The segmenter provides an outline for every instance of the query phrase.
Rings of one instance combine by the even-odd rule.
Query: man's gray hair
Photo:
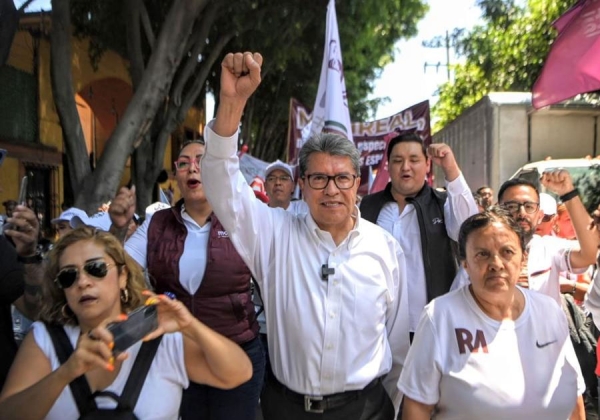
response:
[[[302,147],[299,154],[299,161],[300,177],[304,176],[307,169],[308,161],[311,154],[321,152],[336,156],[345,156],[349,157],[357,176],[360,176],[360,155],[354,144],[346,138],[340,135],[331,133],[320,133],[310,138]]]

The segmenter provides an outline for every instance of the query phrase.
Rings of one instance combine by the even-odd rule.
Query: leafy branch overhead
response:
[[[573,4],[574,0],[529,0],[524,7],[517,6],[514,0],[479,0],[478,4],[482,10],[483,23],[469,32],[464,32],[456,40],[456,52],[465,61],[453,67],[454,79],[440,87],[439,100],[432,110],[437,121],[436,131],[453,120],[467,108],[491,91],[530,91],[541,70],[556,32],[552,27],[552,23]]]
[[[91,211],[114,194],[121,180],[126,160],[132,153],[132,180],[137,186],[139,211],[149,204],[152,188],[162,168],[168,138],[181,124],[192,105],[203,109],[205,88],[217,96],[221,59],[226,51],[261,51],[265,57],[264,82],[259,91],[248,106],[243,121],[242,138],[250,147],[250,154],[269,161],[284,157],[285,152],[289,99],[295,97],[311,107],[317,89],[323,51],[327,0],[302,1],[290,0],[53,0],[53,6],[62,3],[63,36],[53,36],[56,50],[61,52],[61,59],[55,63],[54,78],[63,78],[62,83],[55,80],[55,87],[65,90],[58,104],[69,162],[89,162],[79,145],[83,140],[74,115],[74,103],[68,89],[70,75],[66,32],[70,23],[76,36],[90,39],[90,60],[97,65],[106,49],[112,49],[128,59],[134,95],[125,113],[108,141],[94,171],[83,163],[70,170],[71,182],[77,192],[75,204]],[[353,120],[368,119],[379,102],[367,99],[383,66],[393,60],[395,43],[400,39],[415,35],[417,24],[427,10],[424,0],[347,0],[338,2],[337,9],[349,102]]]

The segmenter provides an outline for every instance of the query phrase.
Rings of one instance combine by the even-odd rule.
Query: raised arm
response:
[[[543,173],[541,180],[542,184],[550,190],[560,196],[568,211],[580,246],[579,250],[575,249],[570,254],[570,264],[573,269],[584,268],[595,263],[598,250],[598,238],[594,231],[589,228],[591,219],[573,185],[572,178],[568,171],[560,169]]]
[[[438,166],[443,170],[448,196],[444,208],[444,214],[447,233],[452,240],[457,241],[461,224],[469,217],[477,213],[478,209],[470,189],[465,179],[460,170],[450,146],[442,143],[435,143],[428,147],[428,154],[432,160],[433,164]]]
[[[14,242],[18,259],[23,263],[24,269],[23,279],[18,280],[23,283],[24,294],[16,300],[13,303],[21,313],[31,320],[36,320],[39,314],[41,291],[41,284],[44,273],[45,265],[41,257],[37,252],[37,248],[39,233],[39,223],[37,217],[33,211],[27,207],[22,205],[18,205],[13,213],[13,217],[7,220],[18,229],[5,230],[6,235],[10,237]],[[13,284],[6,289],[8,290],[13,288],[17,285]]]
[[[248,99],[260,83],[260,68],[263,58],[257,53],[230,53],[223,59],[222,66],[220,100],[215,120],[208,124],[205,131],[206,150],[202,160],[203,185],[205,193],[217,217],[227,231],[237,251],[256,277],[259,282],[263,280],[262,270],[267,266],[271,238],[279,228],[277,220],[283,222],[286,215],[269,208],[257,199],[240,170],[237,154],[237,132],[243,110]]]
[[[246,52],[242,53],[228,53],[222,61],[221,68],[220,100],[213,128],[214,132],[218,135],[224,137],[229,137],[233,135],[237,132],[245,106],[247,101],[261,83],[261,68],[263,59],[260,53],[255,53]]]

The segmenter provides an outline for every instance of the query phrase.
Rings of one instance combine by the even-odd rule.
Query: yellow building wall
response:
[[[4,214],[5,210],[1,205],[1,203],[7,200],[12,199],[16,200],[18,198],[20,185],[20,179],[22,175],[20,172],[19,160],[11,158],[7,156],[4,161],[1,167],[0,165],[0,214]]]
[[[34,74],[34,44],[38,42],[39,60],[39,136],[41,143],[56,148],[59,152],[64,152],[62,133],[53,98],[50,74],[50,44],[48,35],[34,40],[28,30],[21,30],[16,33],[7,64],[26,72]],[[109,78],[117,79],[131,86],[128,68],[128,61],[113,51],[106,51],[98,62],[97,69],[93,68],[88,55],[89,40],[72,37],[72,68],[75,92],[81,93],[77,100],[86,100],[84,89],[92,83]],[[18,195],[11,190],[18,187],[18,176],[15,171],[19,168],[18,161],[7,157],[4,164],[0,169],[0,186],[5,188],[4,192],[0,192],[0,197]],[[182,126],[199,133],[203,133],[205,122],[205,114],[202,109],[191,108]],[[96,146],[99,157],[112,131],[112,127],[107,129],[96,122],[95,129]],[[172,154],[171,140],[165,149],[164,166],[171,179],[160,186],[166,188],[170,184],[176,187],[172,171],[172,163],[175,158]],[[49,24],[45,28],[40,16],[26,16],[21,22],[22,26],[34,27],[49,35]],[[64,200],[63,170],[62,165],[59,169],[59,186],[60,202]],[[121,185],[126,185],[131,178],[129,165],[124,170]],[[88,150],[91,150],[89,127],[83,127],[88,145]],[[91,117],[84,117],[83,121],[89,121]]]

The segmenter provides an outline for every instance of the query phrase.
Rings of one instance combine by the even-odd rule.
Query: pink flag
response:
[[[559,33],[551,48],[541,73],[533,87],[533,106],[537,109],[568,99],[578,94],[593,91],[600,89],[600,0],[582,0],[557,20],[554,24]]]
[[[559,35],[567,25],[578,15],[586,1],[587,0],[580,0],[570,8],[562,15],[554,21],[552,25],[558,31]]]

